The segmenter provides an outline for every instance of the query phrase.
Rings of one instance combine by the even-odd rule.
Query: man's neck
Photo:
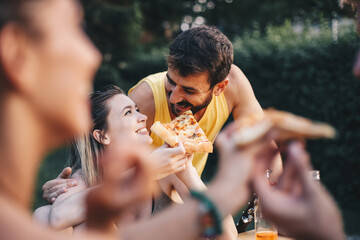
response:
[[[0,121],[0,194],[6,198],[28,210],[32,202],[34,186],[37,176],[38,165],[49,147],[51,141],[47,141],[45,128],[40,124],[38,115],[30,108],[28,103],[15,94],[9,94],[2,103],[0,110],[2,114]]]

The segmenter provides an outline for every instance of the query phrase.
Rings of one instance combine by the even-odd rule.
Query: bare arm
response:
[[[229,83],[224,93],[226,97],[229,108],[229,111],[231,111],[235,120],[241,120],[245,116],[252,114],[259,115],[263,115],[263,111],[259,103],[256,98],[253,90],[251,86],[249,81],[241,70],[236,65],[232,65],[228,78],[229,78]],[[278,154],[270,168],[272,170],[272,174],[270,176],[270,182],[277,182],[279,177],[282,172],[282,163],[280,154]],[[275,147],[276,147],[276,143],[272,143]]]
[[[75,237],[70,237],[68,233],[65,233],[53,230],[48,227],[42,225],[33,220],[28,212],[23,209],[20,209],[18,205],[13,202],[9,201],[8,196],[4,196],[0,194],[0,206],[2,206],[0,213],[0,239],[16,239],[39,240],[49,240],[47,239],[58,240],[70,239],[79,240],[100,240],[112,239],[114,240],[119,238],[110,237],[110,235],[101,235],[97,232],[87,232],[82,234]]]
[[[52,205],[47,205],[40,207],[36,209],[33,213],[33,218],[40,223],[44,224],[45,226],[50,224],[49,221],[49,217]]]
[[[217,139],[220,152],[220,161],[218,173],[206,192],[208,196],[217,207],[222,216],[237,212],[249,197],[250,190],[249,187],[254,165],[254,156],[258,155],[257,150],[260,146],[255,146],[245,150],[239,151],[230,140],[228,136],[232,131],[231,126],[224,132],[220,133]],[[201,233],[201,228],[198,217],[200,204],[198,200],[190,199],[183,204],[176,205],[164,210],[149,220],[142,221],[129,226],[123,230],[123,239],[128,240],[138,239],[161,240],[166,240],[170,239],[174,240],[191,239],[197,239]]]
[[[230,72],[228,76],[229,82],[224,92],[229,110],[232,114],[235,120],[240,119],[244,116],[250,114],[262,114],[262,109],[259,103],[256,98],[252,88],[248,80],[241,70],[236,66],[232,65]]]
[[[163,189],[165,193],[173,198],[177,193],[183,201],[186,202],[190,200],[189,193],[190,190],[204,191],[208,190],[206,186],[198,175],[195,168],[192,165],[192,159],[193,155],[188,156],[187,165],[186,169],[177,173],[178,174],[173,174],[169,176],[161,182],[162,187],[167,186]],[[223,227],[224,231],[222,235],[217,238],[219,239],[225,240],[230,239],[236,239],[237,232],[232,216],[228,215],[223,222]],[[175,198],[178,199],[177,195]],[[174,189],[176,191],[171,191]]]
[[[50,211],[49,219],[50,225],[56,229],[63,229],[77,225],[85,221],[85,214],[86,214],[85,210],[86,208],[85,203],[85,199],[88,192],[87,188],[82,180],[78,178],[77,181],[79,183],[78,186],[70,188],[67,192],[59,196],[55,201]]]
[[[197,173],[195,168],[191,165],[192,160],[192,156],[189,157],[188,165],[187,169],[178,173],[174,177],[174,187],[179,193],[181,197],[186,202],[189,198],[189,190],[205,191],[207,188]],[[227,215],[223,221],[223,227],[224,231],[222,235],[216,239],[227,240],[236,239],[237,235],[237,231],[235,226],[234,221],[231,215]],[[182,192],[178,191],[179,188],[181,188]],[[186,188],[184,191],[184,187]]]

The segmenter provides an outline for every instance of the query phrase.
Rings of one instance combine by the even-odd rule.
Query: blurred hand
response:
[[[75,186],[78,184],[76,180],[72,179],[68,179],[71,174],[72,170],[69,166],[63,169],[63,170],[58,176],[57,178],[46,182],[43,186],[42,188],[43,192],[43,197],[46,201],[50,203],[50,204],[54,202],[58,196],[66,192],[68,188]]]
[[[172,148],[167,144],[165,143],[160,147],[153,151],[151,155],[153,161],[152,165],[153,165],[157,173],[155,178],[158,180],[166,177],[171,174],[179,172],[185,169],[188,163],[188,157],[189,155],[185,153],[185,150],[181,142],[179,142],[179,146]]]
[[[275,190],[270,187],[268,182],[263,173],[269,163],[267,160],[258,162],[254,183],[255,190],[261,200],[260,202],[265,217],[277,225],[279,232],[282,232],[291,237],[298,239],[344,239],[341,216],[333,200],[321,184],[309,178],[308,173],[311,169],[309,156],[300,142],[293,142],[287,148],[281,148],[285,151],[283,155],[287,157],[284,161],[284,170],[282,175]]]
[[[232,123],[221,132],[217,138],[216,145],[220,152],[220,159],[218,172],[213,181],[209,187],[209,196],[214,200],[222,214],[236,213],[249,198],[252,191],[250,187],[254,168],[257,160],[269,156],[274,157],[278,151],[271,142],[271,138],[268,136],[264,136],[264,138],[248,146],[241,148],[238,147],[231,137],[236,128],[234,123]]]
[[[155,183],[153,173],[153,169],[149,163],[151,162],[150,155],[150,151],[147,146],[139,143],[128,138],[121,138],[114,141],[112,145],[107,148],[101,160],[101,164],[103,176],[103,184],[90,192],[87,198],[87,227],[91,229],[106,232],[113,231],[114,222],[119,218],[124,211],[137,205],[143,201],[150,198],[155,190]]]

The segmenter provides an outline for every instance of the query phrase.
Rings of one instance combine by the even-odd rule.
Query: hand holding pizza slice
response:
[[[182,142],[187,153],[193,153],[197,152],[202,153],[212,152],[213,148],[212,144],[207,138],[205,134],[198,124],[190,109],[174,119],[169,123],[161,123],[158,121],[153,124],[151,128],[151,131],[162,139],[172,147],[177,146],[180,140]]]

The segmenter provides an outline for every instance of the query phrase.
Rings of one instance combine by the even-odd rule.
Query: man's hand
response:
[[[49,181],[44,184],[42,188],[43,192],[43,198],[48,202],[51,204],[55,201],[58,196],[66,192],[68,188],[75,186],[77,186],[77,181],[72,179],[68,179],[71,174],[72,170],[69,166],[63,169],[63,170],[58,176],[57,178]]]
[[[342,222],[340,214],[333,199],[332,199],[323,186],[314,180],[310,179],[309,172],[311,169],[309,156],[300,142],[294,142],[284,149],[286,158],[284,162],[284,170],[276,189],[271,188],[263,173],[269,163],[265,161],[257,163],[257,172],[254,181],[255,191],[261,200],[260,202],[265,217],[277,225],[279,231],[297,239],[344,239],[342,227]]]

